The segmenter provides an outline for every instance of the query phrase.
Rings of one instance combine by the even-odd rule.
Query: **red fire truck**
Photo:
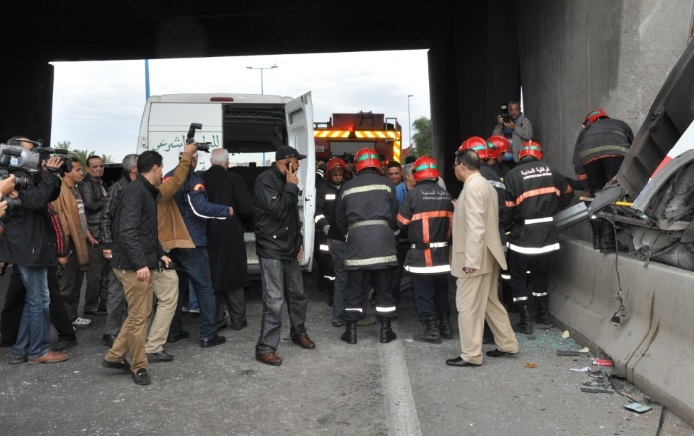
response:
[[[328,160],[333,157],[339,157],[347,153],[353,155],[362,148],[372,148],[385,157],[388,162],[394,160],[401,162],[401,145],[402,129],[396,118],[387,118],[382,114],[361,111],[357,113],[334,113],[328,122],[314,122],[314,133],[316,157]]]

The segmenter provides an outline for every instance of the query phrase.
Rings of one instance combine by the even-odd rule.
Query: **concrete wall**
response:
[[[573,238],[563,238],[561,242],[562,249],[553,258],[550,281],[550,312],[571,331],[574,338],[585,345],[590,345],[593,351],[601,350],[614,360],[617,371],[690,424],[694,426],[694,364],[694,293],[692,288],[694,273],[652,261],[646,268],[644,262],[627,255],[617,256],[600,254],[587,243]],[[615,297],[620,289],[624,298],[625,316],[617,326],[609,321],[619,308],[619,302]]]

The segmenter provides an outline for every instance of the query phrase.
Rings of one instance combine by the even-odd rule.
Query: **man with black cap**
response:
[[[302,273],[299,262],[303,254],[303,243],[298,204],[299,196],[298,177],[299,161],[307,157],[289,145],[281,145],[276,152],[276,160],[270,168],[259,175],[255,182],[253,206],[253,218],[256,230],[256,249],[259,260],[262,287],[263,305],[263,312],[260,337],[256,345],[256,360],[269,365],[280,366],[283,360],[276,353],[279,344],[281,331],[281,309],[284,302],[285,289],[288,297],[288,308],[290,323],[290,336],[293,342],[305,349],[315,349],[315,344],[306,333],[305,322],[308,300],[304,292]]]

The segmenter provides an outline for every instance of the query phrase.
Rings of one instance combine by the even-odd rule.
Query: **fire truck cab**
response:
[[[316,159],[321,158],[327,161],[331,158],[343,156],[345,153],[353,155],[362,148],[373,148],[389,162],[393,160],[401,161],[401,143],[402,129],[396,118],[386,118],[384,114],[375,114],[371,112],[361,111],[357,113],[334,113],[328,122],[314,122],[314,134],[316,153]]]

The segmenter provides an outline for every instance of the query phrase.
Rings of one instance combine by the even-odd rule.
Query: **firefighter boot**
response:
[[[381,321],[380,343],[388,343],[397,338],[396,334],[392,331],[391,326],[391,321]]]
[[[346,323],[346,330],[341,336],[342,340],[349,344],[357,344],[357,323],[351,321]]]
[[[601,253],[614,253],[615,251],[624,252],[628,252],[628,247],[616,240],[615,231],[612,223],[608,221],[601,221],[602,233],[601,231],[600,250]]]
[[[592,241],[594,250],[599,250],[601,242],[602,236],[602,222],[598,220],[590,220],[590,222],[592,233]]]
[[[549,295],[544,295],[546,296],[535,297],[536,307],[535,321],[539,324],[547,325],[551,325],[551,322],[548,309],[548,305]]]
[[[440,326],[439,317],[432,317],[424,320],[425,329],[423,335],[415,335],[414,339],[419,342],[435,343],[437,344],[441,343]]]
[[[439,323],[440,335],[442,339],[453,339],[453,334],[452,329],[450,321],[450,314],[439,315]]]
[[[533,334],[533,326],[530,307],[528,304],[518,305],[518,310],[520,317],[518,325],[518,331],[521,333],[531,335],[529,334]]]

